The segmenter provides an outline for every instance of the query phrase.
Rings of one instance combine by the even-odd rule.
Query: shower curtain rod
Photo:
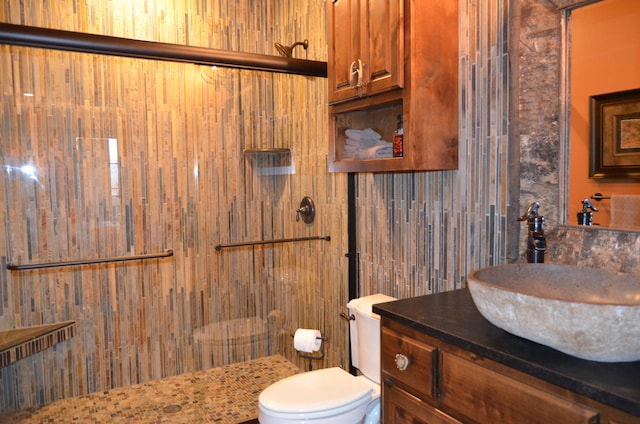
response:
[[[220,251],[225,248],[239,247],[246,246],[251,246],[265,244],[270,244],[283,243],[303,241],[318,240],[323,240],[330,241],[332,237],[328,236],[323,237],[321,236],[311,236],[313,237],[291,238],[284,239],[266,240],[247,242],[243,242],[227,244],[220,244],[215,246],[215,251]]]
[[[200,47],[139,40],[109,36],[4,23],[0,23],[0,44],[5,44],[31,47],[128,57],[191,63],[202,65],[217,66],[251,70],[266,71],[316,77],[327,77],[327,66],[326,62],[238,52]]]

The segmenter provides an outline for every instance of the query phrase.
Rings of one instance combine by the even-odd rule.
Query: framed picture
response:
[[[590,117],[591,133],[589,178],[640,178],[640,89],[623,91],[599,95],[590,97]]]

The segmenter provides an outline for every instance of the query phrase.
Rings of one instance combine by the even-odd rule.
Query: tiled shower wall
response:
[[[305,367],[292,350],[290,335],[298,327],[320,328],[328,338],[326,359],[313,366],[347,365],[347,324],[339,317],[347,300],[346,261],[346,175],[327,173],[326,83],[324,79],[209,68],[180,64],[0,46],[3,105],[0,155],[3,161],[0,214],[7,235],[0,240],[0,256],[7,262],[24,262],[127,255],[174,249],[170,259],[33,272],[0,272],[0,330],[75,319],[79,333],[69,341],[0,370],[1,411],[37,405],[65,397],[140,382],[276,352]],[[358,241],[361,295],[380,292],[402,298],[461,287],[469,270],[505,260],[508,177],[508,91],[507,40],[509,0],[460,0],[460,171],[357,176]],[[326,60],[324,1],[287,0],[272,2],[246,0],[237,2],[179,1],[134,2],[101,0],[59,2],[54,9],[42,10],[42,2],[9,0],[0,8],[0,21],[4,22],[275,55],[273,43],[309,39],[309,53],[297,49],[297,57]],[[295,173],[273,173],[268,158],[244,157],[243,148],[291,147]],[[218,243],[330,234],[331,240],[216,251]],[[295,222],[295,210],[304,195],[313,196],[318,211],[315,223]],[[117,144],[117,160],[110,160],[109,142]],[[31,174],[24,164],[33,164],[37,173]],[[247,328],[254,337],[238,337]]]
[[[162,252],[172,248],[172,258],[30,271],[0,270],[0,331],[75,319],[78,331],[73,339],[0,370],[0,412],[30,406],[63,398],[277,353],[305,367],[293,351],[290,335],[299,327],[320,328],[328,339],[327,358],[314,366],[348,365],[347,325],[339,316],[347,302],[346,259],[346,176],[327,174],[326,79],[212,68],[186,64],[6,46],[0,46],[2,92],[0,155],[2,162],[0,217],[6,235],[0,239],[2,264],[90,259]],[[55,8],[44,8],[42,1],[13,1],[0,6],[0,21],[12,23],[274,55],[274,43],[309,39],[309,50],[297,49],[296,57],[325,60],[324,2],[298,1],[180,2],[168,1],[142,2],[121,1],[57,2]],[[308,236],[331,236],[331,240],[215,250],[217,244]],[[301,200],[306,194],[314,199],[318,216],[311,225],[294,219]],[[291,148],[291,155],[244,155],[242,150],[268,147]]]
[[[512,181],[508,178],[509,136],[509,76],[508,37],[510,0],[461,0],[460,5],[460,28],[459,32],[460,54],[460,122],[459,171],[417,173],[361,175],[357,178],[357,203],[361,281],[360,286],[365,294],[379,291],[402,298],[464,287],[467,273],[480,267],[507,261],[507,213],[510,206],[508,194]]]

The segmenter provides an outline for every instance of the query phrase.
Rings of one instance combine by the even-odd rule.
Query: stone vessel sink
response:
[[[527,264],[498,265],[471,272],[468,277],[468,286],[474,302],[480,312],[488,321],[510,333],[550,347],[579,358],[603,362],[626,362],[640,360],[640,276],[618,273],[571,265]]]

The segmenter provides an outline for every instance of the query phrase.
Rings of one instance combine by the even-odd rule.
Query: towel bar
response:
[[[22,264],[23,265],[10,263],[7,264],[7,269],[12,270],[24,270],[46,268],[58,267],[75,266],[91,264],[105,263],[129,261],[135,260],[154,259],[173,256],[173,250],[167,250],[161,253],[151,254],[145,254],[130,256],[111,257],[92,259],[70,261],[50,262],[44,263]]]
[[[264,244],[270,244],[283,243],[303,241],[316,240],[324,240],[329,241],[331,240],[330,236],[320,237],[322,236],[311,236],[313,237],[290,238],[285,239],[265,240],[260,241],[244,242],[225,244],[220,244],[214,247],[216,251],[220,251],[225,248],[239,247],[246,246],[250,246]]]

